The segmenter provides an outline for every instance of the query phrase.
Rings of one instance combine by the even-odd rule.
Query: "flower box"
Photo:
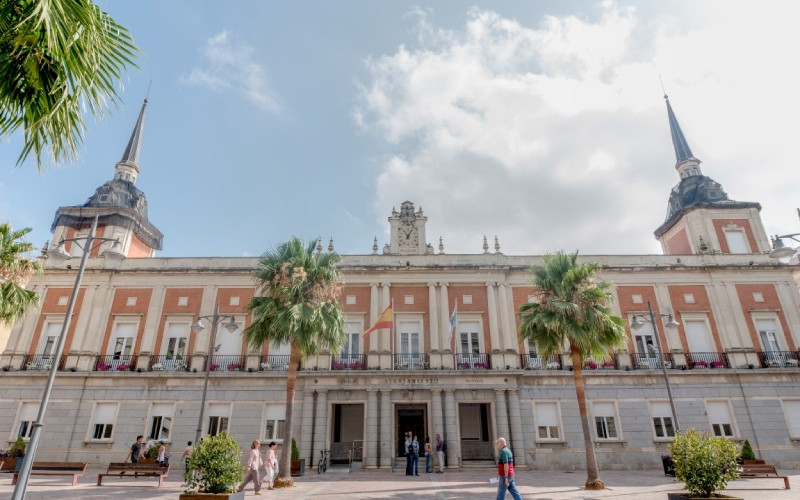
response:
[[[640,369],[650,369],[651,367],[650,363],[646,361],[640,361],[637,363],[637,367]]]
[[[219,365],[217,364],[212,363],[209,367],[210,371],[216,371],[219,367]]]
[[[712,361],[710,365],[711,368],[721,368],[725,367],[725,363],[722,361]]]
[[[559,363],[554,361],[552,362],[548,362],[546,365],[546,369],[551,370],[559,370],[561,367]]]
[[[97,364],[96,370],[99,371],[107,371],[111,369],[111,366],[101,362]]]
[[[130,371],[132,367],[132,365],[128,364],[121,364],[116,367],[117,372],[118,371]]]
[[[789,366],[794,367],[798,367],[799,364],[798,360],[794,359],[787,359],[786,361],[786,365]]]
[[[260,364],[260,368],[263,370],[267,371],[271,371],[273,369],[273,365],[270,363],[265,362]]]
[[[616,365],[614,361],[613,360],[609,360],[604,362],[603,362],[602,366],[607,369],[612,369],[616,368]]]
[[[332,364],[332,369],[335,370],[343,370],[347,369],[347,365],[343,363],[337,362],[334,361]]]
[[[595,362],[590,360],[585,362],[585,367],[588,369],[594,370],[598,368],[598,364]]]
[[[352,370],[361,370],[363,367],[363,363],[359,362],[354,362],[350,364],[349,367]]]
[[[704,361],[696,361],[698,362],[694,362],[693,367],[696,368],[707,368],[708,366],[708,362]]]
[[[162,363],[156,363],[151,366],[153,371],[163,371],[164,369],[164,367]]]
[[[468,362],[462,362],[458,364],[459,368],[464,369],[469,369],[471,368],[471,364]]]
[[[242,366],[238,363],[232,363],[227,365],[227,370],[232,371],[238,371],[241,367]]]
[[[487,369],[489,368],[489,364],[484,362],[478,362],[473,365],[475,369]]]

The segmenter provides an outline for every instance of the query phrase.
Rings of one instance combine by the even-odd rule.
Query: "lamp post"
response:
[[[231,333],[238,329],[238,325],[235,321],[235,316],[219,316],[219,303],[216,303],[214,314],[210,316],[200,316],[196,322],[192,325],[191,329],[196,333],[202,332],[205,328],[201,320],[205,319],[210,322],[212,327],[209,339],[207,359],[206,358],[205,377],[203,391],[196,432],[195,443],[199,442],[201,437],[203,420],[212,360],[212,352],[216,352],[215,343],[217,328],[220,322],[227,319],[231,319],[225,326],[226,330]]]
[[[788,263],[790,259],[795,255],[796,249],[786,246],[783,241],[784,238],[788,238],[796,242],[800,243],[800,239],[798,239],[799,233],[790,233],[792,234],[778,235],[774,235],[772,239],[773,250],[769,253],[769,257],[777,259],[784,263]],[[800,208],[796,210],[800,219]]]
[[[43,420],[58,368],[64,345],[65,340],[70,324],[76,300],[88,258],[91,252],[106,242],[114,242],[113,246],[100,254],[111,267],[116,267],[126,256],[121,252],[119,240],[110,238],[96,237],[98,219],[96,215],[86,238],[76,238],[62,239],[55,250],[47,252],[47,258],[57,266],[71,258],[70,254],[66,252],[65,242],[71,242],[80,247],[83,251],[78,272],[68,304],[65,318],[58,339],[54,356],[36,420],[33,424],[26,453],[19,471],[18,480],[12,495],[12,500],[24,500],[27,486],[43,426]]]
[[[631,329],[635,330],[639,330],[644,326],[640,319],[653,325],[655,335],[655,349],[657,349],[657,353],[665,382],[675,430],[677,432],[680,428],[676,409],[671,389],[669,377],[663,355],[656,318],[656,316],[669,318],[666,327],[671,329],[679,326],[679,322],[676,322],[672,314],[654,313],[650,300],[648,300],[649,320],[641,315],[634,315],[631,325]]]

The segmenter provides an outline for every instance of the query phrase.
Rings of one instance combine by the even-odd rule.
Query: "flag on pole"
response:
[[[456,303],[453,312],[449,320],[450,327],[448,339],[448,342],[451,342],[453,334],[455,329],[457,318],[457,301]]]
[[[363,333],[364,338],[366,339],[370,333],[376,330],[389,328],[388,329],[393,328],[393,306],[391,303],[381,314],[370,328]]]

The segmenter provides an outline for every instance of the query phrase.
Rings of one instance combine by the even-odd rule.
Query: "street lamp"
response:
[[[669,318],[665,328],[674,329],[680,326],[671,313],[654,313],[650,300],[648,300],[649,320],[645,317],[641,315],[634,315],[633,320],[630,326],[632,330],[639,330],[644,326],[644,322],[650,322],[653,326],[655,335],[655,346],[649,345],[650,349],[656,349],[665,382],[674,423],[674,427],[676,432],[680,429],[668,374],[661,346],[658,328],[656,320],[656,316]]]
[[[796,249],[785,245],[783,241],[784,238],[788,238],[800,243],[800,239],[796,238],[800,235],[800,233],[791,233],[793,234],[779,235],[775,235],[772,239],[773,249],[769,255],[772,258],[778,259],[782,262],[787,263],[795,253]]]
[[[200,316],[196,322],[191,326],[192,332],[199,333],[205,329],[201,320],[205,319],[211,323],[212,327],[211,334],[209,338],[208,351],[205,369],[205,378],[202,396],[201,404],[196,432],[195,443],[199,442],[201,437],[203,420],[212,359],[212,351],[216,352],[215,341],[218,324],[227,319],[231,320],[225,326],[226,330],[231,333],[237,330],[239,326],[235,321],[235,316],[219,316],[219,303],[216,303],[214,314],[210,316]]]
[[[113,247],[100,253],[110,267],[117,267],[125,257],[121,250],[119,239],[97,237],[96,232],[98,217],[94,217],[90,231],[86,237],[62,239],[55,250],[47,252],[47,258],[56,267],[72,257],[66,250],[65,243],[70,241],[82,249],[83,253],[75,282],[68,304],[66,315],[58,339],[54,356],[36,420],[33,424],[26,453],[19,471],[18,480],[11,498],[15,500],[23,500],[26,490],[43,425],[44,416],[48,402],[63,350],[65,338],[70,325],[75,303],[89,255],[93,251],[105,242],[113,242]]]

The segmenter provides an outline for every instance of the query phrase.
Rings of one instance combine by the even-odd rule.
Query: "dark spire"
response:
[[[666,102],[671,135],[676,157],[676,166],[691,159],[696,159],[692,152],[676,118],[670,103],[668,95],[665,94],[664,97]]]
[[[139,155],[140,153],[144,119],[148,100],[145,98],[144,102],[134,129],[127,146],[119,163],[123,163],[134,166],[138,168]]]

